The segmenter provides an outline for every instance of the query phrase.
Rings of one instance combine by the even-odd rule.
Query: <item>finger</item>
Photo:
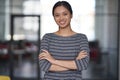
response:
[[[41,60],[46,58],[44,56],[39,58]]]
[[[43,49],[42,50],[43,52],[48,53],[48,51]]]
[[[88,55],[84,55],[76,58],[78,61],[78,59],[82,59],[86,57]]]
[[[45,55],[43,54],[45,53],[41,53],[41,54],[38,55],[40,56]]]
[[[83,53],[82,53],[78,55],[78,57],[87,56],[89,56],[87,54]]]
[[[43,56],[44,55],[41,55],[37,58],[41,59]]]
[[[85,51],[80,51],[79,54],[87,53]]]
[[[87,53],[81,53],[77,56],[87,55]]]
[[[47,53],[43,52],[39,54],[38,58],[41,59],[41,58],[46,56],[44,55]]]
[[[81,55],[87,55],[87,53],[81,53]]]
[[[88,53],[84,50],[80,51],[83,53]]]
[[[45,56],[45,53],[42,53],[38,56],[40,57]]]
[[[42,59],[46,57],[44,54],[42,55],[41,56],[40,54],[39,59]]]
[[[86,54],[88,53],[86,51],[82,51],[79,53]]]
[[[83,55],[80,57],[86,57],[88,55]]]

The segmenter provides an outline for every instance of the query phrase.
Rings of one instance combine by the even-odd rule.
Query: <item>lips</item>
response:
[[[60,21],[59,24],[61,25],[63,25],[67,22],[63,21]]]

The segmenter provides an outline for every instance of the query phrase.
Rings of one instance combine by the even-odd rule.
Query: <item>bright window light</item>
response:
[[[65,0],[67,1],[71,4],[73,11],[73,16],[71,26],[72,24],[72,29],[77,32],[79,33],[83,33],[87,35],[89,41],[94,40],[95,38],[95,31],[94,26],[95,22],[94,24],[95,19],[94,21],[95,15],[95,0]],[[24,14],[40,14],[41,16],[41,36],[42,38],[45,33],[55,32],[58,28],[58,26],[56,24],[52,15],[52,8],[54,4],[58,1],[60,0],[41,0],[39,1],[35,0],[37,1],[31,0],[33,1],[29,0],[31,1],[27,0],[29,1],[25,1],[24,6]],[[26,26],[26,29],[28,29],[31,27],[27,28]]]
[[[26,0],[23,5],[24,8],[23,13],[26,14],[40,14],[40,10],[41,12],[40,7],[40,1],[38,0]]]
[[[95,0],[78,0],[80,1],[76,0],[66,0],[71,4],[73,11],[73,17],[71,25],[72,25],[73,30],[79,33],[83,33],[86,34],[89,40],[90,41],[95,39],[94,26],[95,6]],[[41,11],[41,35],[42,35],[41,37],[46,33],[48,33],[56,31],[58,28],[53,18],[52,13],[52,8],[54,4],[58,1],[60,0],[42,0],[40,1]]]

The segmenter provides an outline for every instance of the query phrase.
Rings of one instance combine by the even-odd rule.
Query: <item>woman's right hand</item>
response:
[[[87,53],[87,52],[83,50],[83,51],[80,52],[76,58],[77,60],[80,59],[84,58],[89,55]]]
[[[39,54],[39,58],[40,60],[45,59],[49,61],[50,63],[54,63],[55,59],[52,55],[51,57],[51,54],[46,50],[42,50],[43,52]]]

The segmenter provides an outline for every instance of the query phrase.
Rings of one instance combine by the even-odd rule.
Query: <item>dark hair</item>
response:
[[[55,8],[59,6],[64,6],[72,15],[73,13],[73,12],[70,4],[66,1],[58,1],[58,3],[57,1],[53,7],[52,14],[54,17],[54,12]]]

